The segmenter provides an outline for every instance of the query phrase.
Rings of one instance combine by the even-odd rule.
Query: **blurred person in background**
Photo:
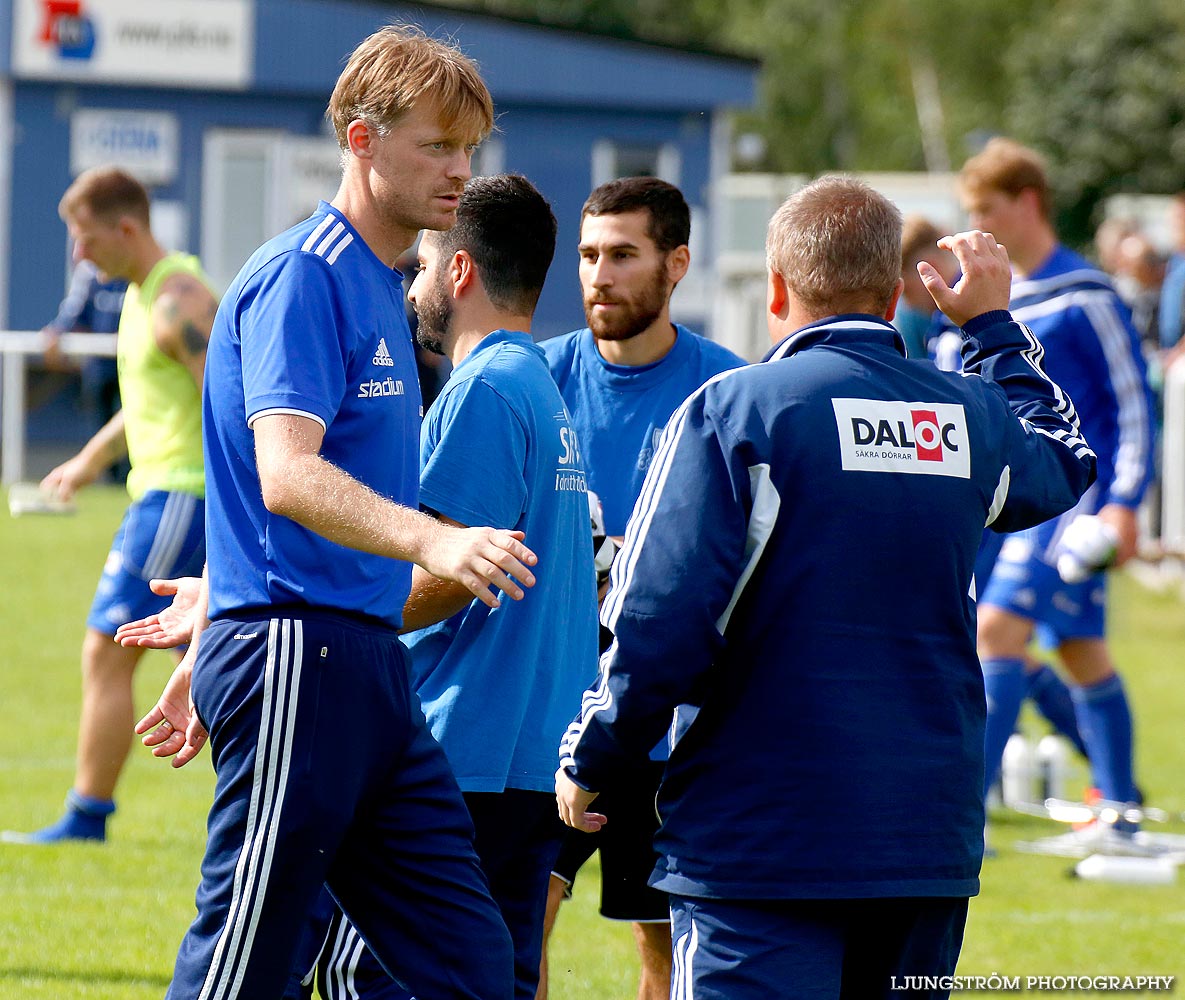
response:
[[[1048,648],[1056,649],[1072,681],[1075,715],[1102,799],[1124,803],[1140,799],[1134,782],[1132,718],[1127,696],[1106,641],[1106,577],[1100,570],[1075,583],[1063,579],[1057,568],[1065,531],[1081,516],[1098,515],[1093,524],[1113,537],[1115,566],[1135,555],[1139,533],[1136,513],[1152,475],[1154,416],[1141,349],[1126,308],[1107,276],[1058,242],[1052,223],[1052,195],[1044,162],[1037,153],[1007,138],[994,138],[960,172],[960,194],[972,226],[990,233],[1007,248],[1015,270],[1010,307],[1017,320],[1029,325],[1043,348],[1046,370],[1076,408],[1084,436],[1098,455],[1098,480],[1072,510],[1036,528],[1006,539],[978,604],[978,639],[987,699],[985,794],[994,779],[1026,691],[1025,652],[1036,628]],[[1067,834],[1098,850],[1132,850],[1132,829],[1094,824],[1090,829]]]
[[[1166,350],[1171,350],[1182,342],[1185,331],[1185,190],[1173,196],[1169,204],[1168,218],[1173,247],[1166,264],[1161,293],[1159,317],[1160,345]]]
[[[107,819],[115,810],[114,792],[130,748],[134,715],[132,678],[144,649],[123,647],[111,641],[120,623],[158,612],[170,603],[150,590],[150,579],[200,573],[204,558],[204,482],[201,433],[201,393],[207,342],[218,302],[195,256],[165,251],[151,233],[148,192],[135,178],[116,168],[97,168],[80,175],[61,198],[59,210],[73,242],[76,261],[92,263],[99,281],[121,280],[128,283],[118,326],[119,409],[74,457],[56,467],[42,480],[42,489],[65,500],[96,479],[114,462],[126,455],[131,466],[126,485],[132,501],[115,535],[88,617],[82,652],[82,703],[75,776],[63,816],[53,825],[29,834],[5,833],[4,840],[40,844],[71,840],[105,840]]]
[[[1150,375],[1155,380],[1161,348],[1159,316],[1162,290],[1166,268],[1165,260],[1143,233],[1136,231],[1124,237],[1117,249],[1114,275],[1116,290],[1130,309],[1132,323],[1138,334]]]
[[[938,246],[938,242],[944,234],[928,219],[919,215],[909,215],[903,220],[901,250],[903,289],[893,324],[901,334],[906,344],[907,356],[911,358],[925,358],[938,349],[938,341],[942,326],[939,322],[941,315],[918,273],[917,264],[922,260],[933,266],[948,284],[953,283],[958,273],[958,262],[950,251]],[[953,350],[956,360],[961,341],[956,332]],[[941,366],[948,371],[951,367],[949,363]]]
[[[1140,231],[1138,225],[1133,219],[1122,216],[1112,216],[1103,220],[1095,231],[1094,242],[1095,257],[1100,268],[1108,274],[1116,275],[1120,268],[1120,245],[1125,238]]]
[[[73,332],[117,333],[127,282],[122,279],[102,280],[95,265],[87,260],[80,260],[74,265],[66,295],[59,304],[57,314],[41,331],[45,344],[44,363],[48,369],[56,371],[80,371],[82,403],[92,421],[91,434],[113,417],[120,407],[117,363],[115,357],[87,356],[78,365],[60,349],[60,335]],[[125,458],[110,466],[109,473],[114,482],[124,482],[128,469]]]

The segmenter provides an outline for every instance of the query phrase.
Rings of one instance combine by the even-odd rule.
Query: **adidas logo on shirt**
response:
[[[382,367],[393,367],[394,363],[385,342],[385,338],[380,338],[377,350],[372,360],[374,365]]]

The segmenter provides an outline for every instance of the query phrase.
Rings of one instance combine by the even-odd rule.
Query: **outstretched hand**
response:
[[[93,482],[97,477],[96,471],[92,469],[85,458],[79,454],[55,467],[40,482],[40,489],[47,496],[64,501],[71,500],[81,488]]]
[[[952,322],[961,327],[975,317],[991,311],[1008,309],[1012,276],[1007,251],[991,234],[973,230],[941,238],[936,245],[952,252],[959,262],[962,274],[953,287],[949,287],[935,268],[927,261],[918,262],[917,269],[922,281],[938,307]]]
[[[460,583],[489,607],[498,607],[500,602],[490,588],[494,587],[516,600],[522,600],[525,588],[535,585],[535,577],[528,567],[537,564],[537,555],[523,544],[524,532],[483,527],[459,528],[439,524],[417,560],[422,567],[439,578]]]
[[[115,641],[126,647],[141,647],[159,649],[173,648],[191,642],[195,624],[196,610],[200,595],[201,579],[196,576],[168,580],[154,579],[149,582],[152,592],[160,596],[174,596],[171,605],[156,614],[119,626],[115,634]]]
[[[201,722],[191,700],[190,690],[193,662],[196,658],[196,647],[191,647],[168,681],[157,703],[135,726],[135,732],[142,736],[142,743],[157,757],[173,757],[172,766],[176,768],[183,766],[196,756],[205,744],[209,735]]]

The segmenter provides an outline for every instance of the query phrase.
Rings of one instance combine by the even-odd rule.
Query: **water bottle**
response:
[[[1043,802],[1050,798],[1063,799],[1067,798],[1067,787],[1070,774],[1070,751],[1067,741],[1059,736],[1050,733],[1039,740],[1035,751],[1038,791],[1038,801]]]
[[[1093,854],[1078,862],[1073,871],[1076,876],[1081,879],[1143,885],[1165,885],[1175,883],[1178,865],[1170,857],[1136,857]]]
[[[1035,754],[1032,746],[1024,735],[1017,733],[1010,737],[1003,752],[1001,770],[1001,793],[1004,804],[1012,808],[1033,803],[1035,786]]]

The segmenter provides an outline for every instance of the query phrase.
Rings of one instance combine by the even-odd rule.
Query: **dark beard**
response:
[[[427,351],[439,355],[445,355],[444,343],[451,330],[453,315],[452,305],[439,282],[431,290],[429,295],[420,297],[416,304],[416,312],[418,319],[416,334],[416,342]]]
[[[585,298],[584,307],[587,323],[596,340],[621,341],[631,339],[646,330],[661,314],[671,291],[667,288],[664,263],[653,275],[651,281],[635,301],[622,307],[622,312],[610,322],[595,316],[592,308],[596,301]]]

